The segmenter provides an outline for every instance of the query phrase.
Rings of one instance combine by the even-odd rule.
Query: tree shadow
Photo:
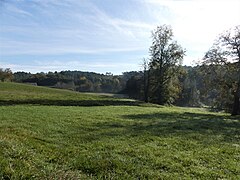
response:
[[[144,103],[140,101],[116,100],[113,99],[109,100],[58,100],[40,99],[28,99],[24,100],[0,100],[0,106],[19,105],[24,105],[28,104],[35,105],[44,105],[48,106],[52,105],[57,106],[140,106],[144,104]]]
[[[146,133],[154,136],[167,137],[171,136],[184,137],[189,137],[198,139],[202,137],[196,135],[203,135],[210,138],[221,137],[221,141],[228,142],[233,142],[240,143],[240,117],[233,117],[225,115],[204,114],[198,113],[192,113],[186,112],[184,113],[164,113],[142,114],[124,115],[123,118],[127,120],[133,120],[132,124],[121,122],[108,122],[100,123],[96,124],[97,127],[105,130],[100,136],[104,137],[119,136],[138,136]],[[115,129],[115,131],[110,131],[110,129]],[[122,131],[118,131],[119,128]]]

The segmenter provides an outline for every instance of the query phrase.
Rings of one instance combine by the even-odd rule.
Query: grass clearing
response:
[[[58,89],[44,87],[28,85],[19,83],[6,83],[8,82],[2,83],[0,81],[0,105],[5,105],[28,104],[44,105],[67,106],[98,106],[121,105],[142,105],[142,102],[136,101],[129,99],[118,98],[113,96],[101,94],[89,93],[82,93],[73,91]]]
[[[3,103],[0,107],[0,177],[4,179],[127,179],[240,179],[240,117],[232,117],[227,114],[207,112],[206,110],[194,108],[164,107],[159,106],[152,107],[117,105],[119,106],[93,106],[89,107],[79,106],[29,105],[25,104],[6,106]]]

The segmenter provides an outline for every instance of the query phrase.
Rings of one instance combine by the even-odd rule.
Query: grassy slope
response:
[[[0,83],[0,105],[4,105],[27,104],[49,105],[70,106],[81,106],[104,105],[136,105],[140,103],[136,101],[132,101],[128,99],[122,99],[111,97],[108,95],[99,95],[92,93],[81,93],[72,91],[42,87],[16,83]]]
[[[200,109],[182,108],[123,106],[94,106],[90,107],[23,105],[7,106],[1,105],[0,110],[0,177],[13,179],[28,178],[52,179],[103,178],[134,179],[138,178],[159,179],[175,179],[180,177],[188,179],[196,178],[203,179],[240,179],[240,122],[239,117],[231,117],[225,114],[210,113]],[[5,97],[17,99],[10,89],[5,89]],[[28,87],[25,92],[32,88],[35,92],[35,87]],[[53,94],[58,100],[57,94]],[[53,90],[44,89],[48,92]],[[0,93],[3,91],[0,86]],[[63,91],[59,91],[61,95]]]
[[[92,95],[87,95],[80,93],[75,92],[66,90],[56,89],[29,85],[17,83],[0,83],[0,93],[1,91],[0,98],[2,100],[14,100],[18,101],[29,100],[37,100],[41,99],[52,100],[82,100],[101,99],[100,97]]]

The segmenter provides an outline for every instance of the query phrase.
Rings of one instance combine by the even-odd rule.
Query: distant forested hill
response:
[[[112,75],[111,73],[101,74],[96,73],[92,72],[72,71],[63,71],[59,72],[37,73],[35,74],[23,72],[17,72],[13,74],[14,78],[13,79],[14,82],[28,83],[32,83],[36,84],[40,86],[45,86],[58,88],[74,90],[74,91],[87,92],[111,93],[116,93],[120,92],[125,89],[126,83],[131,76],[137,74],[137,72],[133,72],[123,73],[123,75]]]

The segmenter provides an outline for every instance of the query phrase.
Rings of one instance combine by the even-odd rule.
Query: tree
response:
[[[179,71],[179,66],[181,65],[183,58],[185,54],[185,50],[175,41],[173,39],[173,32],[170,26],[164,25],[156,28],[152,33],[152,44],[150,48],[150,60],[149,64],[151,75],[149,85],[151,91],[152,97],[151,97],[153,101],[159,104],[172,103],[176,97],[178,92],[173,88],[177,87],[172,85],[176,85],[177,76]]]
[[[224,82],[225,88],[232,88],[233,92],[234,99],[232,104],[232,115],[236,115],[240,114],[240,26],[236,26],[236,27],[225,32],[221,34],[212,47],[206,54],[204,58],[204,63],[208,65],[210,66],[208,67],[215,67],[215,69],[218,65],[220,68],[224,67],[229,69],[219,71],[220,74],[223,74],[224,71],[225,73],[220,80],[219,83]],[[228,78],[225,76],[229,76]]]
[[[139,75],[134,75],[127,81],[125,91],[131,99],[132,98],[143,100],[144,96],[142,93],[142,90],[143,80],[141,75],[143,74],[139,73],[137,74]]]
[[[147,104],[149,100],[149,98],[148,100],[149,92],[149,87],[150,75],[150,71],[147,59],[144,58],[143,61],[143,84],[144,88],[143,86],[144,94],[144,100]]]
[[[9,68],[4,69],[0,68],[0,81],[4,82],[5,81],[12,81],[13,77],[13,75],[11,69]]]

